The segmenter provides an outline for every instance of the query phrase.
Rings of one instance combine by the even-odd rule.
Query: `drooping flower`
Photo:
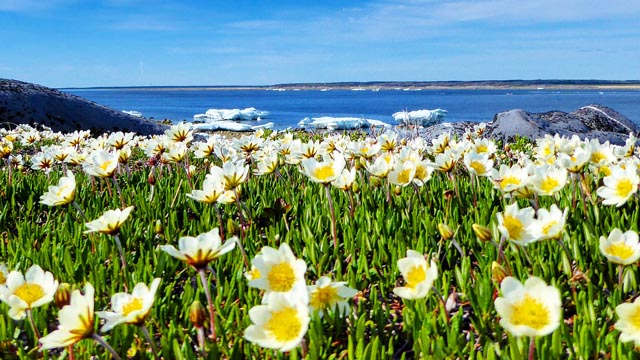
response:
[[[560,325],[562,304],[559,290],[555,287],[547,284],[540,278],[531,275],[524,284],[512,277],[506,277],[501,283],[502,296],[497,298],[494,303],[497,312],[500,317],[500,325],[514,336],[543,336],[552,333]]]
[[[235,246],[238,240],[235,236],[226,240],[224,244],[222,244],[218,228],[215,228],[210,231],[194,237],[187,236],[179,238],[177,250],[173,245],[161,245],[160,249],[172,256],[184,262],[198,270],[203,269],[212,261],[232,250]]]
[[[100,311],[95,313],[100,317],[106,320],[106,323],[102,326],[101,331],[106,332],[110,330],[114,327],[122,323],[138,325],[143,324],[150,312],[155,299],[155,295],[161,280],[160,278],[155,278],[152,282],[150,287],[143,283],[136,284],[131,293],[116,293],[111,297],[112,311]]]
[[[428,265],[424,255],[413,250],[407,250],[407,257],[399,259],[397,263],[398,268],[402,275],[405,281],[405,287],[394,287],[393,291],[396,295],[405,299],[417,299],[425,297],[431,289],[435,280],[438,276],[438,271],[437,264],[433,258]]]
[[[283,293],[296,294],[306,298],[307,292],[305,282],[305,274],[307,266],[304,260],[295,257],[288,244],[282,243],[277,250],[273,248],[266,246],[262,248],[259,254],[254,257],[251,262],[260,276],[249,281],[248,286],[255,287],[270,292],[278,292]]]
[[[351,288],[346,286],[346,282],[332,282],[330,277],[322,276],[316,281],[315,285],[307,286],[309,294],[309,305],[312,310],[317,311],[320,317],[322,317],[324,311],[331,310],[337,308],[338,313],[342,315],[346,314],[349,309],[349,305],[348,300],[357,294],[357,290]]]
[[[91,337],[94,331],[94,289],[90,283],[86,283],[83,296],[78,289],[72,292],[71,297],[70,304],[65,306],[60,310],[58,315],[59,323],[58,329],[43,337],[39,340],[43,349],[49,349],[68,346],[76,343],[83,339]]]
[[[118,209],[114,210],[109,210],[107,211],[97,219],[92,221],[85,224],[88,229],[84,233],[100,232],[101,233],[110,235],[117,234],[125,220],[127,219],[134,207],[130,206],[122,210]]]
[[[32,265],[24,275],[18,271],[11,271],[8,275],[6,281],[5,286],[0,287],[0,299],[9,305],[10,308],[8,313],[11,318],[18,320],[25,318],[25,311],[44,305],[52,301],[58,285],[58,281],[54,280],[52,272],[46,272],[38,265]]]
[[[59,179],[58,185],[49,186],[48,190],[40,198],[40,203],[50,206],[56,206],[69,204],[75,199],[76,185],[75,177],[72,171],[67,169],[66,175]]]
[[[637,192],[640,182],[640,178],[637,173],[637,168],[628,166],[624,169],[619,166],[610,166],[610,175],[605,177],[603,180],[604,186],[597,189],[598,196],[604,199],[603,204],[608,205],[615,205],[619,207],[625,204],[631,196]]]
[[[266,348],[277,349],[283,352],[288,351],[298,346],[301,342],[308,329],[309,321],[309,308],[307,304],[293,297],[280,293],[271,293],[266,296],[266,304],[253,307],[249,310],[249,314],[252,324],[244,331],[244,338],[249,341]]]
[[[616,330],[620,331],[620,335],[619,340],[622,342],[634,341],[636,347],[640,346],[640,297],[635,299],[633,303],[623,303],[617,306],[615,310],[619,319],[614,326]]]
[[[628,230],[624,234],[619,228],[614,228],[607,237],[601,236],[599,242],[599,248],[601,253],[611,262],[621,265],[628,265],[637,262],[640,257],[640,246],[638,233],[632,230]]]

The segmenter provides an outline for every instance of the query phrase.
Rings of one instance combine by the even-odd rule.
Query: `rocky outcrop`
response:
[[[57,90],[34,84],[0,78],[0,123],[19,124],[39,124],[51,127],[54,131],[69,132],[77,130],[89,130],[95,135],[112,131],[129,131],[144,135],[158,134],[164,132],[167,127],[157,123],[108,108],[77,96],[64,93]]]
[[[530,113],[520,109],[516,109],[496,114],[493,121],[487,124],[485,135],[495,140],[512,141],[517,135],[534,139],[543,137],[547,134],[570,137],[577,134],[580,138],[598,139],[602,142],[608,141],[613,144],[623,145],[631,132],[638,135],[640,128],[628,118],[612,109],[602,105],[587,105],[573,112],[567,113],[559,111],[553,111],[542,113]],[[422,130],[421,135],[428,139],[432,139],[445,132],[460,136],[468,129],[472,129],[475,123],[463,122],[459,123],[444,123],[435,125]]]

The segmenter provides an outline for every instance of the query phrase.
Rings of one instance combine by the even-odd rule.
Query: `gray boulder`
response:
[[[90,130],[94,135],[114,131],[134,132],[142,135],[161,134],[166,130],[167,126],[105,107],[80,97],[64,93],[57,90],[34,84],[14,80],[0,79],[0,123],[33,125],[38,124],[49,126],[53,131],[70,132],[77,130]]]

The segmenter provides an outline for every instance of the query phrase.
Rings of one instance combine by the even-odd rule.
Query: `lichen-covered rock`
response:
[[[0,123],[40,125],[49,126],[53,131],[70,132],[77,130],[90,130],[94,135],[112,131],[130,131],[143,135],[160,134],[166,130],[167,126],[108,108],[77,96],[64,93],[57,90],[34,84],[14,80],[0,79]]]

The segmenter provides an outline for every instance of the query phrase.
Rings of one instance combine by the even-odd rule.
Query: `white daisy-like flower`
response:
[[[8,274],[5,285],[0,287],[0,299],[6,303],[10,308],[8,312],[9,316],[15,320],[19,320],[25,317],[25,311],[44,305],[52,301],[58,286],[58,281],[54,280],[52,272],[46,272],[38,265],[32,265],[24,275],[19,271],[12,271]]]
[[[629,265],[637,262],[640,257],[640,246],[638,233],[632,230],[628,230],[624,234],[619,228],[614,228],[607,237],[601,236],[599,242],[599,248],[601,253],[611,262],[622,265]]]
[[[106,332],[110,330],[114,327],[122,323],[138,325],[143,323],[149,314],[152,306],[155,299],[155,295],[161,280],[160,278],[155,278],[152,282],[150,287],[143,283],[136,284],[131,293],[116,293],[111,297],[112,311],[101,311],[95,313],[100,317],[106,320],[106,323],[102,326],[101,331]]]
[[[438,270],[436,262],[432,259],[429,265],[425,259],[424,255],[413,250],[407,250],[407,257],[399,259],[397,263],[398,268],[404,278],[405,286],[393,288],[393,292],[398,296],[410,300],[426,297],[438,276]]]
[[[345,314],[349,311],[349,305],[348,300],[357,294],[357,290],[346,286],[346,282],[332,282],[330,277],[323,276],[318,279],[314,285],[307,286],[309,294],[309,305],[312,310],[317,311],[320,317],[322,317],[324,311],[336,309],[341,316]]]
[[[292,252],[288,244],[282,243],[277,250],[273,248],[266,246],[261,249],[260,253],[253,258],[251,262],[260,276],[249,281],[248,285],[257,288],[270,292],[276,292],[292,294],[297,294],[306,298],[307,291],[305,281],[305,274],[307,266],[303,259],[297,259]]]

